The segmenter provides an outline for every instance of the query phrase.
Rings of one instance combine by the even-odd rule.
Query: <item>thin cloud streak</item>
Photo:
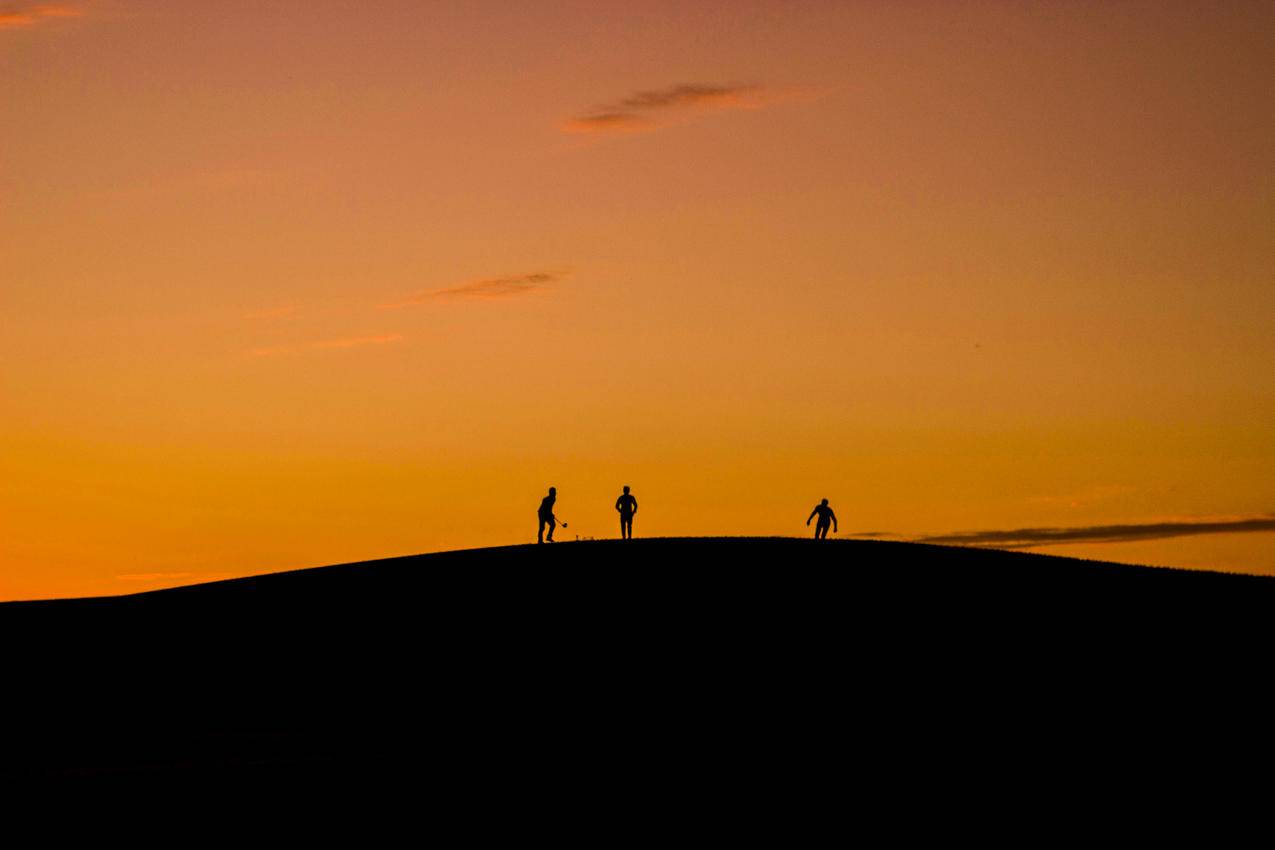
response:
[[[636,113],[616,112],[610,112],[568,119],[562,126],[562,131],[570,133],[619,132],[640,132],[654,128],[651,122]]]
[[[560,127],[564,133],[615,133],[647,131],[666,126],[678,115],[702,111],[736,109],[758,109],[785,98],[793,92],[782,92],[759,85],[718,85],[685,83],[661,89],[638,91],[613,103],[597,107],[584,114],[567,119]]]
[[[83,10],[73,7],[47,4],[31,5],[20,4],[0,7],[0,29],[13,29],[30,27],[49,19],[76,17],[83,16]]]
[[[1014,549],[1069,543],[1113,543],[1209,534],[1266,532],[1275,531],[1275,514],[1251,518],[1205,521],[1184,521],[1137,524],[1077,527],[1065,528],[1027,528],[1011,530],[990,530],[924,537],[916,541],[921,543],[985,546]]]
[[[405,338],[401,333],[386,334],[325,340],[298,345],[287,345],[256,348],[246,352],[253,357],[266,357],[299,353],[307,351],[320,350],[349,349],[395,343]]]
[[[540,293],[566,276],[566,272],[541,271],[527,274],[480,279],[449,287],[425,291],[408,297],[404,300],[380,305],[383,310],[425,304],[435,300],[464,299],[469,300],[497,300]]]
[[[759,93],[762,87],[754,85],[740,85],[722,86],[691,84],[681,84],[664,89],[638,92],[619,102],[619,106],[631,109],[657,109],[661,108],[712,105],[749,106],[749,97]]]

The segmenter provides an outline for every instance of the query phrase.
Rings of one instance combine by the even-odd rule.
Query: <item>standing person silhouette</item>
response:
[[[620,519],[622,539],[632,539],[632,522],[638,507],[636,499],[630,493],[630,487],[626,485],[623,488],[623,494],[616,500],[615,507],[620,514]]]
[[[806,525],[809,526],[811,519],[818,515],[819,519],[816,525],[815,539],[819,540],[826,539],[830,522],[835,533],[837,529],[837,520],[835,514],[828,504],[828,499],[824,498],[819,505],[815,506],[807,520]]]
[[[544,543],[546,539],[545,534],[546,525],[548,528],[547,538],[548,542],[553,542],[553,533],[556,526],[556,521],[553,511],[556,500],[556,487],[550,487],[547,496],[543,498],[538,511],[539,526],[538,535],[538,543]]]

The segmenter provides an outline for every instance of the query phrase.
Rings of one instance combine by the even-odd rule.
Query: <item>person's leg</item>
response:
[[[827,524],[821,523],[817,525],[816,534],[816,538],[821,540],[826,539],[827,534],[830,526]]]
[[[543,544],[544,540],[543,538],[544,534],[545,525],[545,521],[542,517],[539,520],[538,539],[537,543]]]
[[[631,539],[632,535],[632,517],[627,516],[622,518],[621,522],[622,530],[622,539]]]
[[[547,541],[549,542],[553,542],[553,534],[556,527],[556,519],[550,517],[547,521],[548,528]]]

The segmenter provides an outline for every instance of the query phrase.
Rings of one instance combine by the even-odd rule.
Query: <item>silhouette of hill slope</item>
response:
[[[887,542],[728,538],[577,542],[470,550],[317,568],[118,597],[0,604],[0,632],[16,657],[8,678],[16,726],[27,733],[7,765],[8,775],[69,777],[137,775],[311,778],[374,763],[382,773],[427,761],[455,781],[500,766],[572,763],[587,771],[595,759],[648,767],[651,760],[707,759],[716,769],[737,765],[742,741],[750,764],[776,764],[794,752],[897,769],[896,761],[957,746],[1005,744],[1047,716],[1071,715],[1054,745],[1095,733],[1091,702],[1139,704],[1220,670],[1210,651],[1224,634],[1237,641],[1275,612],[1275,579],[1118,565],[1016,553]]]

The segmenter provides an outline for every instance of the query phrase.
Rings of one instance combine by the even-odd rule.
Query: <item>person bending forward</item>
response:
[[[824,498],[813,510],[805,525],[809,526],[811,520],[818,516],[818,521],[816,525],[815,539],[821,540],[826,538],[830,523],[835,534],[837,530],[837,522],[835,514],[828,504],[828,499]]]

